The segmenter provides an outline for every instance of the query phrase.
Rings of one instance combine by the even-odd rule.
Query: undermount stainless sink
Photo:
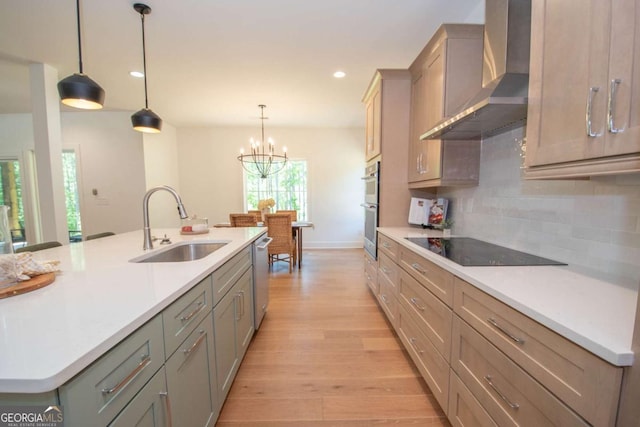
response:
[[[169,249],[142,256],[131,260],[131,262],[138,263],[174,262],[181,262],[197,260],[205,257],[226,245],[228,242],[200,242],[196,243],[185,243],[174,246]]]

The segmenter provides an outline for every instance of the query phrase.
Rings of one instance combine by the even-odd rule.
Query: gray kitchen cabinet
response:
[[[206,426],[212,426],[217,418],[220,405],[217,398],[217,389],[213,324],[212,314],[210,310],[207,316],[197,325],[191,333],[165,363],[167,383],[171,401],[171,412],[173,425],[201,427]]]
[[[171,397],[168,395],[167,390],[165,376],[165,369],[163,366],[132,400],[128,404],[118,416],[109,425],[109,427],[129,427],[133,426],[162,427],[174,425],[184,425],[183,423],[177,424],[170,424],[169,417],[172,407]],[[87,422],[79,424],[66,424],[69,425],[101,425],[88,420]],[[65,423],[67,421],[65,407]]]
[[[636,0],[533,0],[532,7],[530,73],[527,125],[526,178],[566,178],[640,171],[640,44],[640,3]]]
[[[248,269],[213,309],[213,319],[216,354],[216,367],[218,383],[217,391],[220,402],[226,398],[247,348],[254,330],[253,319],[252,271]]]
[[[78,375],[59,388],[60,403],[64,408],[65,421],[69,426],[94,425],[108,425],[162,366],[165,359],[161,316],[157,315],[151,320],[117,345]],[[164,373],[162,376],[164,385]]]
[[[476,185],[479,177],[480,141],[456,141],[422,140],[421,136],[442,119],[456,113],[458,108],[481,88],[483,26],[471,24],[444,24],[436,32],[409,68],[411,75],[411,109],[408,172],[409,189],[419,189],[449,185]]]
[[[212,309],[213,305],[212,296],[212,282],[211,275],[209,275],[168,307],[162,313],[164,335],[165,353],[167,360],[190,333],[191,334]]]

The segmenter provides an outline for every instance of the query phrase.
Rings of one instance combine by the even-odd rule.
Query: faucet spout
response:
[[[186,210],[178,193],[172,188],[168,186],[158,186],[148,190],[143,199],[144,242],[143,247],[144,250],[154,249],[151,237],[149,214],[149,200],[151,195],[157,191],[162,190],[167,191],[173,195],[177,203],[178,212],[181,219],[186,219],[188,216]]]

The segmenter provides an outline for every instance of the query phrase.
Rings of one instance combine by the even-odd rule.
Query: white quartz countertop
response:
[[[266,231],[259,228],[228,228],[223,229],[210,229],[210,233],[197,235],[180,235],[179,229],[154,229],[152,234],[159,236],[168,235],[174,244],[186,241],[204,241],[227,242],[222,248],[199,260],[176,263],[133,263],[128,260],[153,252],[163,251],[168,247],[155,242],[153,251],[143,251],[143,234],[141,230],[32,253],[37,260],[59,260],[61,271],[51,285],[31,292],[0,300],[0,392],[35,393],[54,390],[77,374],[111,348],[154,316]]]
[[[615,366],[627,366],[633,364],[633,353],[631,349],[638,289],[637,285],[609,282],[584,275],[568,266],[484,267],[464,267],[409,241],[406,237],[440,237],[442,232],[408,228],[378,228],[380,232],[443,268],[598,356]]]

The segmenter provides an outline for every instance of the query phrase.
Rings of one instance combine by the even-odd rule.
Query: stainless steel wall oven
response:
[[[376,229],[378,225],[379,199],[380,162],[374,162],[366,167],[363,179],[365,187],[364,203],[360,204],[364,209],[365,216],[364,233],[364,249],[375,259],[377,259],[377,233]]]

